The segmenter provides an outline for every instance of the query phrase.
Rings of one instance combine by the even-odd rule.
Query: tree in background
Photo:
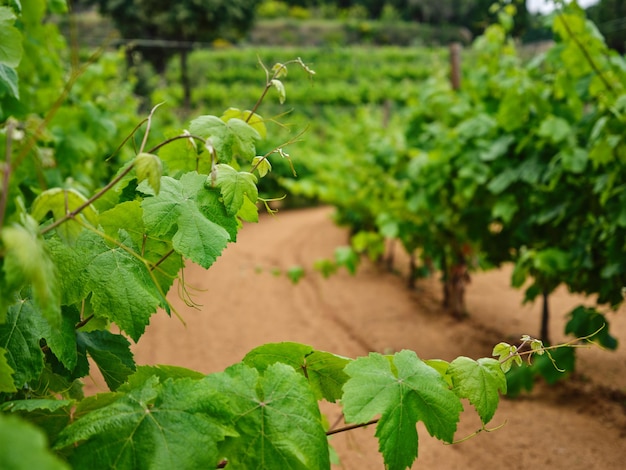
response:
[[[587,9],[588,14],[590,19],[595,22],[604,36],[608,46],[622,54],[626,53],[626,3],[622,0],[600,0],[599,3]]]
[[[166,41],[160,44],[148,45],[140,43],[132,47],[129,52],[137,51],[154,66],[159,73],[163,72],[168,59],[175,54],[179,54],[181,62],[181,81],[184,91],[184,102],[187,107],[190,102],[190,86],[188,77],[187,56],[194,42],[211,42],[220,38],[235,41],[241,39],[249,30],[253,24],[258,0],[179,0],[174,2],[167,0],[86,0],[92,4],[97,4],[101,13],[111,18],[124,38],[131,39]]]

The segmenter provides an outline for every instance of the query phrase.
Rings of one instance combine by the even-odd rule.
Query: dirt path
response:
[[[331,257],[335,247],[346,243],[346,233],[332,224],[328,207],[264,216],[259,224],[244,227],[236,244],[232,244],[208,272],[191,265],[185,272],[188,288],[199,309],[191,308],[174,295],[170,298],[187,323],[158,314],[135,350],[137,363],[181,365],[208,373],[218,371],[238,361],[251,349],[266,342],[294,341],[350,357],[365,355],[368,351],[389,352],[410,348],[423,358],[451,359],[460,355],[474,357],[489,356],[493,345],[502,340],[514,341],[523,333],[537,335],[539,320],[538,306],[521,306],[521,292],[509,289],[507,270],[476,275],[468,289],[468,306],[472,317],[459,323],[440,311],[439,287],[436,281],[423,281],[415,292],[409,292],[399,276],[379,271],[375,266],[364,266],[354,278],[343,272],[326,281],[312,271],[297,285],[272,273],[275,268],[285,270],[294,265],[310,267],[316,259]],[[579,351],[577,380],[551,387],[539,385],[531,395],[517,400],[504,400],[491,424],[505,426],[496,432],[480,434],[464,443],[448,446],[430,437],[420,423],[419,457],[413,468],[445,470],[526,469],[598,469],[621,468],[626,458],[626,416],[622,391],[626,393],[626,310],[611,316],[613,334],[622,342],[617,352],[588,349]],[[383,469],[372,427],[334,436],[332,443],[339,452],[344,470]],[[581,300],[560,291],[552,300],[554,341],[562,338],[564,312]],[[462,438],[479,428],[479,420],[467,405],[456,438]],[[331,424],[339,417],[336,408],[326,410]]]

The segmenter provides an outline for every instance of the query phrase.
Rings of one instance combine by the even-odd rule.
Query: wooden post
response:
[[[454,90],[459,90],[461,86],[461,43],[455,42],[450,44],[449,48],[450,52],[451,83]]]

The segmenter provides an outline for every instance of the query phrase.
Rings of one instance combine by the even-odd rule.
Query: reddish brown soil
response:
[[[238,361],[251,349],[266,342],[294,341],[353,358],[371,351],[390,352],[408,348],[416,351],[420,357],[450,359],[462,355],[476,358],[490,355],[493,345],[501,341],[515,341],[524,333],[537,336],[539,327],[539,305],[521,306],[522,293],[509,287],[509,269],[474,275],[466,293],[470,316],[459,323],[441,311],[440,287],[436,280],[423,280],[415,291],[408,290],[402,277],[365,264],[354,277],[342,272],[327,281],[311,269],[298,286],[274,272],[298,265],[309,268],[316,259],[332,257],[335,246],[346,244],[346,232],[332,225],[330,208],[317,208],[264,216],[259,224],[244,227],[237,243],[232,245],[208,272],[191,265],[185,271],[187,290],[199,307],[190,308],[174,294],[170,297],[187,324],[162,314],[155,316],[145,336],[134,349],[138,364],[175,364],[211,373]],[[460,469],[595,469],[626,468],[626,310],[616,314],[610,313],[611,330],[622,343],[616,353],[593,348],[578,351],[578,372],[572,380],[552,387],[539,383],[532,394],[513,400],[503,400],[490,426],[502,428],[450,446],[431,438],[419,423],[419,457],[413,468],[445,470]],[[383,469],[372,427],[336,435],[331,439],[340,456],[343,468],[356,470]],[[561,341],[565,312],[583,300],[559,291],[552,299],[552,340]],[[481,427],[475,413],[468,405],[462,416],[457,435],[459,440]],[[324,407],[331,424],[340,418],[337,408]]]

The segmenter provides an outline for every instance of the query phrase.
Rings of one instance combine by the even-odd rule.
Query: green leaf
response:
[[[64,307],[62,310],[62,319],[61,324],[57,327],[53,327],[46,321],[39,322],[39,330],[47,345],[55,356],[63,365],[67,370],[71,371],[76,367],[77,363],[76,333],[75,326],[80,320],[80,312],[74,307]]]
[[[7,351],[6,358],[9,367],[13,369],[13,381],[18,390],[29,382],[38,378],[43,369],[43,353],[39,344],[41,337],[39,326],[41,319],[41,315],[31,302],[27,300],[21,300],[8,309],[6,322],[0,325],[0,347]]]
[[[249,162],[256,154],[256,149],[255,145],[256,141],[260,139],[259,133],[250,125],[240,119],[235,118],[229,119],[227,123],[215,116],[204,115],[197,118],[191,121],[189,130],[191,134],[206,138],[211,146],[216,150],[218,162],[230,164],[236,157],[240,157]]]
[[[516,363],[519,367],[522,363],[521,357],[519,356],[517,347],[509,344],[505,342],[500,342],[493,348],[492,355],[498,357],[498,361],[503,372],[506,373],[511,369],[513,363]]]
[[[154,267],[152,272],[162,291],[168,292],[183,265],[182,257],[177,253],[172,253],[172,242],[158,238],[147,236],[143,220],[143,211],[140,201],[134,200],[121,203],[107,211],[100,213],[98,222],[109,236],[117,238],[121,230],[127,231],[135,245],[142,247],[142,256]]]
[[[144,152],[137,155],[134,160],[135,171],[136,171],[138,182],[141,182],[147,180],[149,185],[150,185],[156,194],[158,194],[160,189],[160,182],[163,171],[162,163],[158,156]]]
[[[304,277],[305,273],[304,268],[301,266],[295,265],[297,266],[292,266],[287,270],[286,274],[288,278],[294,285],[297,284]]]
[[[252,127],[257,131],[262,139],[265,139],[267,136],[267,130],[263,118],[259,115],[248,110],[242,111],[236,108],[231,107],[225,111],[221,117],[223,121],[227,122],[231,119],[236,118],[248,123]]]
[[[334,402],[342,397],[342,387],[348,378],[343,370],[350,360],[346,358],[329,353],[315,350],[310,346],[291,342],[265,344],[254,349],[247,354],[242,361],[246,365],[253,367],[263,373],[269,366],[278,362],[289,365],[306,377],[312,390],[318,400],[325,399],[330,402]]]
[[[19,99],[19,94],[18,75],[15,69],[8,66],[4,64],[0,64],[0,96],[6,95],[10,96],[16,99]]]
[[[589,158],[589,154],[586,150],[579,147],[576,147],[572,149],[566,149],[559,154],[562,160],[562,164],[564,169],[572,173],[579,174],[585,171]]]
[[[87,200],[82,194],[72,189],[53,188],[42,192],[34,201],[31,208],[31,214],[35,220],[40,221],[44,219],[48,213],[52,213],[54,219],[58,220],[85,204]],[[66,221],[57,227],[56,230],[60,237],[67,242],[71,242],[75,241],[84,229],[82,224],[85,224],[97,227],[97,212],[92,205],[88,205],[77,215],[73,218],[80,220],[81,223],[71,219]]]
[[[416,421],[422,421],[431,435],[447,442],[452,442],[462,408],[459,398],[449,389],[448,385],[438,372],[419,359],[414,352],[405,350],[388,357],[373,352],[367,357],[357,359],[346,366],[345,371],[350,377],[344,388],[343,402],[346,421],[360,423],[366,423],[377,415],[382,415],[375,431],[379,441],[379,449],[383,455],[386,466],[390,469],[404,469],[411,466],[418,453],[418,438],[416,428]]]
[[[158,365],[154,366],[141,366],[137,367],[134,373],[128,377],[127,382],[119,387],[117,390],[126,392],[130,391],[134,388],[139,388],[147,381],[156,375],[160,382],[165,382],[169,379],[175,379],[188,378],[196,380],[204,378],[205,374],[182,367],[166,365]]]
[[[572,335],[577,338],[589,337],[589,341],[597,342],[603,347],[613,350],[617,348],[618,344],[618,340],[610,334],[609,323],[605,316],[595,309],[582,306],[578,306],[569,313],[569,320],[565,327],[565,333]]]
[[[263,177],[269,173],[272,169],[271,163],[270,163],[268,158],[261,156],[255,156],[252,162],[252,167],[256,167],[256,171],[258,171],[260,177]]]
[[[480,153],[480,159],[487,162],[496,160],[506,154],[511,144],[515,143],[515,137],[511,135],[504,135],[489,144],[488,148]]]
[[[9,8],[0,5],[0,64],[15,68],[19,65],[23,54],[22,41],[22,36],[19,30],[12,25],[15,17]]]
[[[277,90],[280,104],[284,104],[284,103],[286,99],[286,92],[284,84],[280,80],[276,79],[272,79],[271,82],[271,86],[273,87]]]
[[[541,123],[538,130],[538,135],[548,140],[554,144],[558,144],[565,140],[572,134],[572,130],[569,124],[565,119],[551,115],[544,119]]]
[[[126,338],[120,335],[103,330],[97,330],[89,332],[77,332],[77,344],[80,351],[84,351],[93,359],[110,389],[113,391],[117,390],[119,386],[126,382],[127,378],[135,371],[135,364],[132,352],[130,350],[130,344]]]
[[[62,461],[50,451],[44,433],[32,425],[15,416],[0,414],[0,461],[4,470],[30,470],[34,469],[57,470],[69,470],[69,466]]]
[[[225,248],[229,240],[234,239],[232,232],[236,233],[236,221],[234,217],[229,218],[214,192],[205,188],[206,176],[194,172],[186,174],[179,180],[163,176],[161,183],[161,191],[157,196],[147,197],[142,201],[143,218],[147,231],[151,236],[158,237],[166,235],[171,231],[175,231],[172,241],[174,249],[179,253],[204,267],[209,268]]]
[[[156,312],[158,307],[169,308],[167,303],[145,264],[133,254],[133,243],[127,234],[122,233],[124,239],[115,245],[111,246],[97,234],[85,230],[76,241],[75,245],[70,247],[54,239],[49,240],[49,246],[59,273],[63,291],[65,295],[64,303],[73,304],[82,300],[91,292],[91,304],[97,317],[106,318],[114,322],[135,341],[142,335],[151,315]]]
[[[348,379],[348,375],[344,371],[346,366],[352,360],[330,353],[316,350],[306,358],[306,374],[309,380],[310,385],[318,399],[324,399],[332,403],[342,398],[343,394],[343,387]]]
[[[228,165],[224,164],[217,164],[217,172],[216,185],[220,190],[228,215],[234,216],[244,204],[244,198],[247,197],[251,202],[256,203],[258,196],[258,192],[256,184],[257,180],[255,176],[248,172],[239,172]]]
[[[497,360],[489,358],[482,358],[477,361],[461,356],[452,361],[448,373],[452,377],[455,393],[462,398],[467,398],[476,409],[483,423],[487,424],[492,418],[497,408],[499,401],[499,392],[506,393],[506,377]]]
[[[231,430],[219,423],[225,406],[222,400],[204,380],[181,379],[160,384],[156,376],[142,386],[99,408],[85,414],[63,431],[55,444],[56,449],[73,448],[69,459],[74,468],[109,469],[134,469],[139,467],[164,470],[177,469],[215,468],[220,457],[217,446]]]
[[[13,413],[34,424],[46,432],[48,439],[54,439],[68,424],[73,411],[74,401],[70,400],[46,399],[31,399],[33,398],[6,402],[0,405],[0,411],[9,412]]]
[[[343,266],[347,269],[350,274],[355,274],[360,261],[358,254],[349,246],[340,246],[335,249],[335,260],[338,266]]]
[[[243,221],[248,222],[253,222],[255,223],[259,221],[259,215],[257,206],[247,197],[244,197],[243,204],[237,213],[237,217]]]
[[[6,355],[7,351],[3,348],[0,348],[0,393],[5,392],[12,393],[17,391],[14,382],[13,378],[13,374],[14,370],[10,366],[7,361]]]
[[[28,226],[14,224],[3,229],[0,233],[2,242],[4,246],[4,268],[6,282],[13,288],[18,289],[25,285],[29,285],[32,289],[34,299],[49,322],[53,326],[57,326],[61,323],[60,306],[60,293],[57,285],[55,267],[48,253],[43,239],[39,236],[34,228],[37,224],[29,217],[26,221]],[[28,224],[29,219],[33,224]]]
[[[248,352],[241,362],[258,370],[259,372],[264,373],[269,366],[278,362],[289,365],[296,370],[301,371],[307,356],[313,353],[314,349],[308,345],[292,342],[282,342],[278,343],[270,343],[264,344]]]
[[[231,406],[235,413],[233,425],[240,436],[228,440],[224,448],[226,458],[233,468],[258,469],[291,469],[295,470],[330,469],[328,444],[317,403],[304,377],[294,371],[291,366],[279,362],[269,366],[261,377],[257,370],[242,364],[237,364],[218,374],[211,374],[206,378],[210,386],[229,398]]]

